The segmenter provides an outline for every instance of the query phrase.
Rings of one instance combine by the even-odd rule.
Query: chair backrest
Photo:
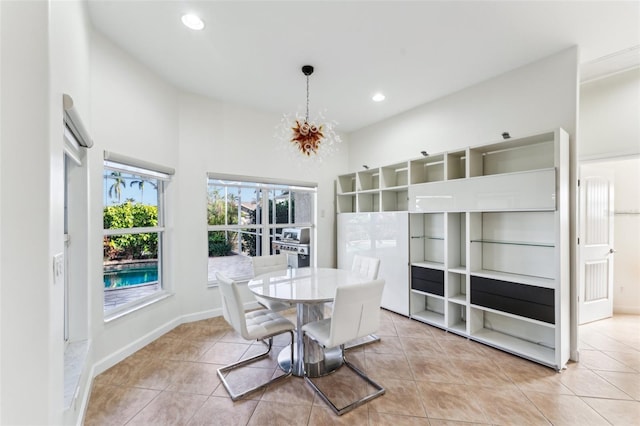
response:
[[[358,255],[354,255],[352,267],[351,271],[363,275],[372,280],[377,280],[380,263],[380,259],[366,256]]]
[[[336,347],[350,341],[376,332],[380,324],[380,308],[383,289],[385,280],[375,280],[364,283],[337,287],[331,320],[329,340],[326,347]]]
[[[246,339],[248,334],[244,309],[236,282],[221,273],[217,272],[216,275],[218,282],[222,301],[223,315],[226,321],[239,333]]]
[[[277,254],[279,255],[257,256],[252,258],[252,264],[254,276],[273,271],[284,270],[288,268],[287,255],[285,254]]]

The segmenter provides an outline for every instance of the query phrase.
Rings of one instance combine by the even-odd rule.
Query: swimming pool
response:
[[[105,288],[116,288],[129,287],[139,285],[149,284],[158,280],[158,273],[157,266],[152,267],[142,268],[133,268],[109,271],[105,271],[103,277]]]

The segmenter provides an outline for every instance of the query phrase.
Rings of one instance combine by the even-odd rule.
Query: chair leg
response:
[[[376,389],[376,391],[361,398],[339,409],[329,398],[307,375],[305,370],[304,378],[306,382],[310,384],[319,395],[331,408],[338,416],[340,416],[352,410],[385,393],[385,389],[370,378],[363,372],[345,358],[344,349],[344,345],[341,347],[343,363],[365,381]]]
[[[232,370],[246,365],[266,357],[271,352],[273,336],[269,336],[267,344],[263,339],[262,341],[267,347],[266,351],[247,359],[241,360],[218,369],[217,374],[224,386],[233,401],[240,399],[248,394],[280,381],[292,375],[293,371],[293,362],[288,371],[287,371],[282,375],[244,391],[237,393],[232,390],[224,375]],[[291,359],[293,359],[294,335],[293,331],[288,331],[291,339]]]
[[[360,339],[354,340],[346,343],[345,346],[346,349],[351,349],[362,346],[372,343],[377,342],[381,340],[380,337],[374,334],[370,334],[370,335],[364,337]]]

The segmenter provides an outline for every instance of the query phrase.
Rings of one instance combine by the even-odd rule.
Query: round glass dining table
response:
[[[301,330],[303,324],[324,319],[325,303],[333,301],[336,288],[371,281],[367,277],[350,271],[332,268],[304,267],[306,268],[291,268],[270,272],[256,276],[248,282],[248,287],[254,294],[268,299],[296,304],[296,338],[294,354],[294,360],[290,360],[290,351],[287,347],[281,351],[278,357],[278,361],[281,368],[288,371],[290,365],[293,361],[293,375],[302,376],[305,368],[308,376],[317,377],[328,374],[340,366],[342,362],[340,348],[325,349],[307,337],[303,338]]]

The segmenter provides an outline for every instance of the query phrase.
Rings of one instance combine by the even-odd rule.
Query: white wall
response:
[[[283,154],[273,136],[280,117],[236,105],[227,104],[196,95],[184,93],[180,101],[180,175],[178,179],[179,205],[190,207],[177,212],[179,225],[181,230],[176,247],[181,285],[185,290],[182,295],[186,312],[199,312],[219,306],[218,293],[206,289],[207,275],[206,203],[207,173],[210,172],[318,183],[318,212],[324,211],[324,218],[320,213],[317,221],[318,235],[317,263],[321,266],[334,266],[334,246],[333,181],[338,172],[347,162],[343,158],[320,167],[302,166],[291,162],[289,157]]]
[[[577,89],[577,49],[572,48],[463,90],[349,134],[349,171],[359,170],[363,164],[375,167],[420,156],[420,151],[425,150],[432,154],[501,140],[502,132],[507,131],[514,137],[537,133],[561,127],[568,131],[575,147]],[[425,81],[425,85],[437,84],[437,82]]]
[[[616,251],[614,259],[614,284],[613,305],[614,313],[625,313],[640,314],[640,158],[636,157],[623,160],[603,163],[614,171],[615,196],[614,201],[614,247]]]
[[[92,134],[95,145],[89,150],[88,160],[90,172],[90,217],[100,219],[90,222],[90,239],[91,244],[89,262],[91,289],[90,297],[93,350],[93,359],[99,366],[98,372],[106,366],[129,354],[141,339],[177,319],[181,313],[177,297],[171,297],[124,317],[105,323],[103,318],[102,254],[103,162],[105,150],[174,168],[178,166],[178,91],[151,72],[100,35],[94,32],[91,41],[91,88]],[[179,230],[175,224],[175,207],[167,210],[166,221],[168,242],[171,247]],[[171,248],[168,254],[166,280],[169,289],[177,282]],[[167,187],[166,200],[171,207],[177,198],[176,185],[172,183]]]
[[[0,192],[2,196],[0,239],[2,269],[0,279],[1,321],[1,377],[0,424],[60,424],[66,421],[63,409],[64,369],[63,314],[63,284],[54,282],[52,274],[52,256],[63,251],[63,183],[62,92],[72,94],[78,106],[89,109],[87,20],[85,6],[82,2],[41,2],[0,2],[1,27],[2,82]]]
[[[49,4],[49,18],[50,78],[51,84],[49,109],[50,113],[51,157],[50,189],[51,211],[49,216],[50,248],[49,260],[55,254],[63,253],[64,248],[64,200],[63,125],[62,94],[66,93],[73,97],[74,105],[86,125],[90,127],[89,46],[89,24],[85,2],[75,1],[61,2],[52,0]],[[72,199],[81,206],[69,230],[72,239],[69,252],[74,258],[70,261],[71,289],[69,297],[70,305],[70,341],[89,340],[89,315],[86,255],[88,244],[87,233],[88,219],[86,214],[88,193],[87,182],[87,164],[74,170],[79,174]],[[65,371],[59,368],[64,354],[63,327],[64,292],[62,283],[56,285],[50,302],[52,317],[50,324],[55,328],[50,336],[53,351],[49,358],[52,365],[53,396],[51,402],[55,423],[75,424],[81,415],[83,406],[79,403],[72,405],[70,409],[64,407],[62,389],[65,389]],[[78,384],[80,396],[88,391],[91,381],[89,365],[85,365]]]
[[[579,160],[587,160],[597,158],[610,158],[615,156],[640,155],[640,68],[635,68],[612,76],[583,84],[580,90],[580,145]]]
[[[52,320],[50,301],[54,291],[49,266],[49,172],[49,141],[48,16],[47,3],[33,2],[26,4],[14,2],[0,2],[1,18],[0,50],[2,69],[2,113],[0,125],[2,153],[0,169],[0,191],[3,201],[0,227],[2,252],[1,301],[0,311],[2,328],[0,332],[2,393],[0,424],[48,424],[53,418],[50,400],[55,397],[53,390],[53,364],[48,358],[53,349],[50,338],[55,325],[47,326]],[[54,354],[54,360],[61,359],[58,354]]]

